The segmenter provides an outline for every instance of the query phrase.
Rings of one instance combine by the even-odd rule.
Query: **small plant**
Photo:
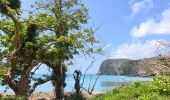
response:
[[[80,80],[82,75],[81,71],[77,70],[75,70],[73,75],[74,77],[75,82],[75,86],[74,87],[76,91],[75,95],[78,97],[81,96],[81,90],[80,92],[81,87],[80,84]]]

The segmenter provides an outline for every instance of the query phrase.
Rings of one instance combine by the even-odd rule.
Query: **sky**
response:
[[[164,49],[158,49],[162,41],[166,42],[170,41],[170,1],[168,0],[83,0],[84,4],[88,8],[90,17],[88,25],[90,27],[99,28],[95,33],[96,37],[100,42],[100,44],[105,52],[105,55],[95,55],[95,62],[91,68],[88,73],[92,74],[96,74],[103,60],[108,59],[118,58],[137,59],[149,58],[154,56],[160,53],[165,52]],[[74,59],[75,64],[69,67],[68,71],[72,73],[75,69],[79,69],[84,72],[92,60],[88,58],[84,58],[80,56]],[[29,9],[30,0],[23,0],[23,8]],[[42,72],[44,71],[39,71]]]

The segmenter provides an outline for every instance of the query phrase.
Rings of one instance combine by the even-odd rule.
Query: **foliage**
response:
[[[170,96],[170,77],[158,76],[151,82],[145,83],[137,82],[127,85],[129,86],[125,86],[118,88],[112,90],[112,91],[105,94],[98,95],[95,97],[89,100],[169,100]]]
[[[2,79],[4,74],[6,73],[6,69],[4,68],[0,68],[0,79]]]
[[[8,14],[9,12],[8,10],[10,7],[11,11],[19,13],[17,11],[20,9],[21,5],[21,1],[19,0],[1,0],[0,3],[0,13],[4,14]]]
[[[55,82],[55,87],[59,96],[63,95],[64,94],[61,88],[63,88],[65,84],[64,82],[65,80],[65,75],[66,71],[62,69],[64,67],[68,68],[67,67],[66,63],[72,63],[72,58],[73,60],[76,55],[82,54],[86,56],[99,50],[94,47],[97,42],[94,35],[93,29],[85,27],[87,23],[88,19],[88,11],[84,5],[81,0],[37,0],[37,1],[33,7],[37,9],[35,10],[39,13],[34,13],[37,18],[33,21],[37,22],[37,26],[38,24],[41,30],[42,28],[42,32],[47,32],[47,31],[51,34],[43,34],[42,36],[42,40],[38,42],[42,45],[37,52],[37,57],[40,61],[44,61],[45,59],[45,64],[53,69],[53,75],[55,75],[55,78],[53,78],[53,85]],[[41,42],[44,42],[44,44],[42,43]],[[44,12],[41,11],[43,10]]]
[[[7,68],[7,72],[5,76],[3,81],[4,85],[8,85],[15,92],[20,92],[20,95],[25,95],[29,94],[33,92],[37,86],[51,80],[56,80],[64,86],[65,79],[65,75],[67,70],[66,62],[70,62],[74,57],[74,56],[79,54],[88,55],[95,52],[100,49],[96,49],[94,45],[97,42],[95,38],[94,33],[92,28],[86,28],[84,24],[87,24],[88,18],[88,11],[84,5],[80,0],[37,0],[33,6],[34,12],[31,11],[30,12],[26,19],[21,17],[22,13],[25,10],[20,9],[21,5],[21,0],[0,0],[0,13],[2,17],[0,19],[0,51],[1,57],[0,55],[1,62],[5,58],[6,62],[5,67],[3,63],[1,66]],[[42,64],[46,64],[49,67],[53,69],[54,74],[50,76],[46,76],[45,78],[33,78],[34,72],[30,72],[33,68],[38,66]],[[35,83],[32,85],[30,80],[34,80]],[[59,67],[63,71],[59,72]],[[28,93],[22,93],[22,91],[26,92]]]

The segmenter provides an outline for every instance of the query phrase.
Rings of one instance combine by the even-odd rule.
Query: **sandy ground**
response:
[[[55,100],[53,99],[54,97],[54,93],[52,92],[35,92],[37,93],[33,93],[29,98],[29,100]],[[95,93],[94,91],[92,95],[90,95],[87,93],[83,93],[84,96],[88,98],[94,97],[94,96],[98,94],[102,94],[106,92],[99,92],[101,91],[97,92],[95,90]],[[5,96],[11,95],[10,96],[15,94],[4,93],[0,95]],[[68,94],[70,93],[65,93]]]
[[[53,100],[54,96],[54,93],[50,92],[52,93],[48,92],[50,93],[40,92],[36,92],[38,93],[35,93],[29,97],[29,100]],[[88,98],[91,98],[98,94],[102,94],[106,92],[94,92],[92,93],[94,94],[90,95],[87,93],[83,93],[84,96]],[[67,93],[68,95],[70,94],[68,93]]]

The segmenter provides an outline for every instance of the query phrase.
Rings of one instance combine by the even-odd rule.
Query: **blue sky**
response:
[[[139,59],[151,57],[163,51],[159,50],[161,51],[156,52],[159,44],[160,43],[156,41],[170,41],[170,1],[168,0],[83,0],[84,3],[89,10],[89,15],[90,17],[88,26],[92,27],[96,27],[100,26],[99,30],[97,30],[95,34],[96,34],[97,39],[100,41],[102,46],[104,46],[103,50],[107,52],[105,56],[96,56],[96,61],[93,67],[89,72],[90,73],[96,73],[101,63],[104,59],[111,58],[120,58]],[[78,69],[82,66],[81,70],[84,71],[90,62],[89,58],[84,59],[80,57],[75,58],[76,64],[71,67],[69,67],[69,72],[72,72],[73,70]],[[28,10],[28,5],[32,2],[24,0],[23,4],[23,8],[27,8]]]

